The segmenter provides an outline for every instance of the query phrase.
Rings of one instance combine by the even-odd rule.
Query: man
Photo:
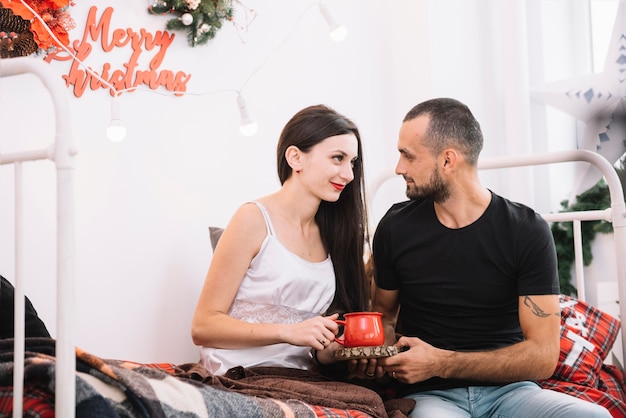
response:
[[[400,155],[396,170],[406,180],[408,201],[394,205],[379,223],[373,242],[376,288],[372,309],[382,312],[387,345],[395,344],[405,351],[393,357],[360,363],[359,368],[365,375],[381,377],[386,373],[398,381],[399,395],[417,400],[412,417],[611,417],[606,408],[560,393],[541,389],[533,380],[551,377],[558,359],[560,315],[558,298],[559,290],[555,249],[549,225],[532,209],[499,196],[481,185],[476,164],[483,144],[481,129],[468,107],[454,99],[438,98],[416,105],[405,117],[400,130],[398,148]],[[396,332],[403,335],[396,343]]]

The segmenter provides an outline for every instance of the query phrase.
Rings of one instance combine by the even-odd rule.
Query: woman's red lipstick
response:
[[[340,190],[338,191],[342,191],[345,187],[345,185],[332,182],[331,183],[335,189]]]

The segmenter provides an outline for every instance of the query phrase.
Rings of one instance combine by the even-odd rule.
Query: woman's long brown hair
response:
[[[282,130],[277,148],[277,166],[279,179],[282,185],[292,174],[292,169],[286,161],[285,152],[289,146],[294,146],[306,153],[314,146],[329,137],[345,134],[354,134],[358,143],[358,156],[353,169],[354,179],[344,189],[336,202],[322,201],[316,214],[315,218],[320,230],[321,238],[330,255],[334,268],[336,280],[336,292],[328,313],[341,313],[369,310],[369,292],[364,266],[364,253],[367,230],[367,216],[363,170],[361,138],[357,127],[351,120],[325,105],[314,105],[301,110],[293,116]]]

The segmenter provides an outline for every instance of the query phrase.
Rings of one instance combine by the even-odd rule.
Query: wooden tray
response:
[[[378,358],[389,357],[398,354],[398,349],[394,346],[374,346],[346,347],[335,351],[334,355],[337,360],[345,360],[367,358]]]

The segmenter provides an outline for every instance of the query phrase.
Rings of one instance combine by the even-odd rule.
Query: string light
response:
[[[347,35],[347,28],[343,25],[336,22],[328,9],[324,3],[320,1],[319,6],[320,12],[326,21],[329,27],[329,37],[333,40],[337,42],[343,41]]]
[[[127,134],[126,129],[122,122],[120,118],[120,112],[119,97],[116,93],[111,102],[111,118],[110,123],[106,131],[106,134],[109,140],[113,142],[120,142],[124,140]]]
[[[64,45],[50,29],[47,24],[40,15],[27,4],[24,0],[19,0],[43,25],[55,42],[77,62],[84,70],[95,78],[109,89],[113,95],[111,106],[111,116],[110,123],[106,131],[106,135],[111,141],[118,142],[123,140],[126,136],[126,129],[123,125],[120,117],[119,102],[119,97],[122,92],[140,90],[147,91],[153,93],[164,94],[158,91],[137,87],[122,90],[118,90],[111,84],[79,59],[74,52]],[[246,79],[239,90],[230,89],[203,93],[182,92],[178,91],[168,93],[168,95],[206,95],[229,91],[237,93],[237,102],[241,119],[240,130],[243,135],[248,136],[252,136],[256,134],[258,127],[257,123],[251,119],[244,99],[241,93],[243,88],[256,72],[268,61],[271,56],[281,48],[294,33],[301,19],[305,14],[315,3],[311,3],[300,15],[296,20],[294,27],[287,37],[278,45]],[[330,31],[329,35],[333,40],[338,41],[344,40],[347,34],[347,30],[345,26],[336,23],[325,4],[318,2],[319,8],[322,15],[328,24]]]
[[[243,96],[240,93],[237,97],[237,102],[241,118],[240,131],[244,136],[252,136],[256,134],[258,127],[257,123],[251,119]]]

